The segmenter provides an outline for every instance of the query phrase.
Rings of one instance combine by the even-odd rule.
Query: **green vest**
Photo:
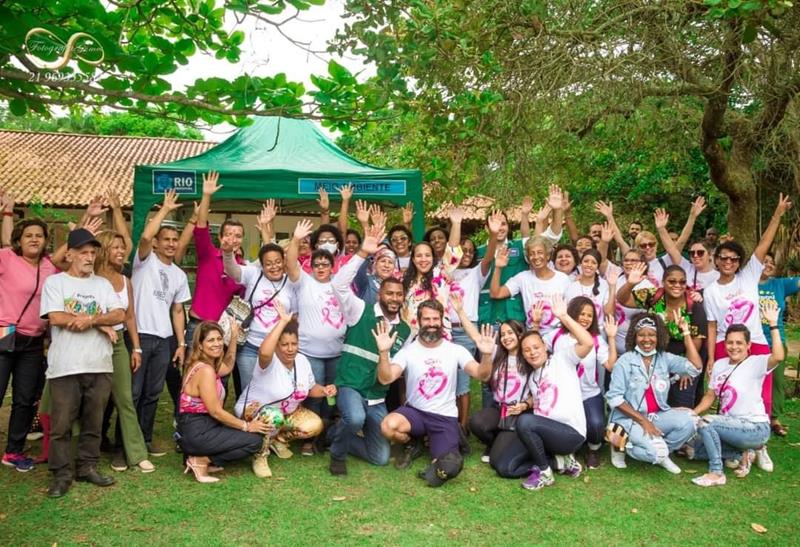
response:
[[[492,262],[487,280],[480,293],[478,314],[480,323],[496,323],[511,319],[515,319],[525,324],[526,317],[521,294],[507,299],[498,300],[490,297],[491,280],[494,270],[494,262]],[[516,274],[530,269],[524,257],[524,250],[521,240],[514,240],[507,243],[510,253],[508,265],[502,271],[500,277],[501,286]],[[482,245],[478,250],[479,260],[486,254],[486,246]]]
[[[381,384],[377,379],[378,350],[372,331],[376,326],[379,320],[375,313],[375,305],[366,305],[357,323],[351,326],[347,330],[340,360],[337,365],[335,383],[337,387],[348,387],[358,391],[361,396],[367,399],[384,399],[390,386]],[[399,324],[393,325],[390,333],[397,332],[398,335],[389,355],[394,355],[403,345],[410,334],[410,326],[402,320]]]

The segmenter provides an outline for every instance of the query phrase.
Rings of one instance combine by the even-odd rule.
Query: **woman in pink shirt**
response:
[[[4,398],[10,379],[12,384],[12,407],[9,420],[7,445],[2,460],[3,464],[23,472],[33,469],[33,461],[24,454],[25,440],[36,412],[35,405],[44,380],[45,367],[44,352],[44,341],[47,322],[39,318],[39,311],[42,288],[47,277],[58,271],[46,253],[48,236],[47,224],[38,219],[25,219],[15,225],[10,238],[11,247],[0,249],[0,284],[2,291],[0,302],[0,339],[12,334],[15,338],[6,351],[0,350],[0,398]],[[12,212],[3,206],[3,223],[9,223]]]

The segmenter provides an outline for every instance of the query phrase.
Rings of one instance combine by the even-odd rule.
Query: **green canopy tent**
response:
[[[159,165],[140,165],[135,168],[133,195],[134,200],[133,229],[134,241],[138,241],[149,211],[162,200],[165,191],[175,188],[182,201],[200,200],[202,192],[202,174],[213,170],[219,172],[222,189],[215,194],[213,208],[214,212],[258,210],[263,199],[303,200],[306,206],[314,204],[320,188],[325,188],[334,200],[338,195],[338,188],[350,182],[354,186],[354,198],[401,206],[411,201],[415,208],[413,232],[420,239],[424,230],[424,216],[421,172],[416,170],[383,169],[358,161],[341,150],[310,121],[279,117],[255,118],[253,124],[240,130],[222,143],[197,156]],[[292,205],[283,202],[282,211],[292,210]]]

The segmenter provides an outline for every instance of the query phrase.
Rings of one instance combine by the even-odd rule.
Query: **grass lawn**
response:
[[[788,400],[784,422],[792,428],[787,438],[772,437],[769,446],[776,470],[768,475],[755,467],[744,481],[728,473],[728,486],[706,489],[691,485],[690,478],[706,470],[704,463],[675,459],[685,472],[675,477],[662,469],[628,460],[628,470],[612,469],[606,454],[601,470],[586,472],[576,481],[558,475],[555,486],[538,492],[524,491],[517,480],[500,479],[479,458],[481,450],[476,440],[461,475],[440,489],[429,488],[415,475],[425,464],[420,458],[409,471],[375,467],[350,459],[348,477],[334,478],[327,472],[328,454],[287,460],[269,459],[275,476],[264,481],[255,478],[247,461],[224,470],[220,483],[204,485],[181,473],[181,456],[174,453],[153,460],[158,470],[147,476],[134,471],[114,474],[105,455],[101,466],[119,481],[105,490],[78,482],[63,499],[51,500],[45,496],[50,477],[44,465],[27,474],[0,468],[0,545],[87,544],[359,544],[431,544],[454,542],[469,544],[738,544],[766,542],[779,545],[794,544],[800,501],[800,400]],[[157,437],[162,440],[169,439],[171,401],[165,392],[158,412]],[[4,405],[0,420],[5,435],[8,408]],[[760,535],[751,529],[752,522],[764,526],[768,531]],[[31,452],[38,453],[38,441]]]

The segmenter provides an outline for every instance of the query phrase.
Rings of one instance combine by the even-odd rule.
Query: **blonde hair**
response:
[[[97,249],[96,258],[94,264],[94,271],[96,275],[103,269],[108,267],[112,268],[114,267],[109,264],[110,252],[111,247],[115,239],[119,238],[125,247],[125,242],[123,236],[118,232],[111,230],[106,230],[99,233],[95,239],[102,245]]]
[[[640,244],[647,240],[651,240],[658,245],[658,241],[655,235],[651,232],[642,230],[644,231],[639,232],[636,237],[634,243],[637,247],[642,245]]]

